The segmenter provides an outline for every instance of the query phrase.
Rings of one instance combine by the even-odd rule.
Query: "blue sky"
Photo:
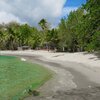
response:
[[[15,21],[19,23],[27,23],[33,26],[37,26],[39,21],[43,18],[47,19],[48,22],[51,23],[52,28],[53,27],[57,26],[60,21],[60,19],[64,16],[68,16],[68,15],[71,11],[75,10],[79,7],[80,7],[82,3],[85,3],[85,0],[0,0],[0,23],[8,23],[12,21]]]
[[[63,17],[67,17],[71,11],[77,10],[80,6],[81,8],[81,5],[86,3],[86,0],[66,0],[66,1],[63,7],[61,19]]]
[[[75,7],[79,7],[83,4],[86,3],[86,0],[67,0],[64,6],[67,7],[65,6],[72,7],[72,6]]]

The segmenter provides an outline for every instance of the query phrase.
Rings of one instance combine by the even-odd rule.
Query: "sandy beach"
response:
[[[33,56],[32,55],[40,56],[44,57],[45,61],[47,59],[48,60],[63,61],[67,61],[71,62],[82,63],[88,65],[90,65],[92,67],[98,67],[99,69],[100,65],[100,56],[96,56],[95,54],[90,54],[86,52],[71,53],[56,53],[49,51],[51,52],[40,50],[36,50],[38,51],[32,50],[29,50],[25,51],[0,51],[0,54],[10,54],[14,55],[12,54],[24,55],[22,54],[27,55]]]
[[[40,93],[41,91],[41,96],[37,97],[35,97],[31,96],[24,99],[25,100],[94,100],[95,97],[97,99],[95,100],[100,100],[100,92],[99,88],[100,84],[100,58],[94,54],[90,54],[85,52],[71,53],[56,53],[45,51],[40,51],[42,50],[37,51],[31,50],[27,50],[29,51],[0,51],[0,54],[3,55],[13,55],[21,57],[21,59],[26,60],[24,61],[29,61],[33,63],[37,63],[42,65],[48,68],[54,72],[55,73],[52,79],[50,80],[41,87],[39,89]],[[86,98],[86,95],[90,95],[88,96]],[[70,96],[68,94],[69,92]],[[79,94],[81,93],[82,95]],[[70,95],[73,94],[75,95]],[[64,99],[67,98],[69,99]]]

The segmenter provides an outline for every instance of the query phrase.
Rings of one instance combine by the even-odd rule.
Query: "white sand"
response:
[[[97,67],[95,68],[99,67],[100,69],[100,57],[99,59],[96,55],[92,54],[89,54],[84,52],[72,53],[55,53],[46,51],[38,50],[37,51],[33,50],[28,50],[24,51],[0,51],[1,56],[3,54],[13,54],[24,55],[22,54],[27,55],[34,56],[32,55],[43,56],[46,61],[46,59],[49,60],[53,60],[54,62],[54,60],[59,62],[60,61],[65,61],[74,62],[81,63],[87,65],[89,65],[91,67]]]

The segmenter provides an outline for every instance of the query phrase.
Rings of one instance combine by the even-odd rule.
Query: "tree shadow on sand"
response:
[[[100,52],[88,53],[90,52],[85,52],[83,53],[84,55],[93,54],[95,56],[93,57],[88,58],[90,59],[94,59],[94,61],[100,60]]]

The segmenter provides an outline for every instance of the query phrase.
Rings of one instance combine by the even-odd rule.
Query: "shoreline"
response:
[[[37,55],[33,55],[21,54],[22,55],[18,54],[17,55],[15,54],[5,54],[7,55],[11,55],[21,57],[24,59],[24,58],[28,58],[29,62],[31,57],[32,61],[31,62],[33,61],[38,64],[43,64],[44,66],[48,66],[47,65],[55,67],[55,66],[59,68],[61,67],[61,68],[66,70],[70,72],[74,77],[73,80],[78,86],[76,87],[81,88],[85,88],[91,86],[98,86],[99,83],[100,85],[100,81],[97,81],[98,79],[95,81],[96,80],[91,80],[91,76],[86,76],[90,74],[85,75],[87,74],[85,73],[84,73],[79,70],[78,69],[77,67],[73,67],[73,65],[76,65],[81,67],[82,65],[85,67],[83,68],[87,68],[84,70],[88,70],[89,69],[90,70],[92,69],[87,67],[83,64],[79,63],[75,62],[71,62],[67,61],[68,62],[63,61],[59,61],[57,64],[56,60],[52,60],[44,58],[44,56]],[[95,70],[93,70],[91,71],[95,72]],[[96,77],[92,77],[93,79]],[[65,66],[66,64],[67,66],[68,67]],[[92,85],[89,85],[90,84]]]
[[[30,61],[30,59],[34,62],[38,64],[41,64],[45,66],[46,67],[48,65],[54,67],[61,68],[66,70],[71,73],[72,76],[75,76],[72,78],[73,82],[77,83],[76,84],[78,89],[79,87],[79,89],[82,88],[86,88],[98,86],[100,85],[100,83],[96,83],[92,81],[82,73],[70,67],[65,67],[61,62],[59,63],[55,62],[51,61],[53,62],[49,61],[46,61],[36,56],[34,56],[30,58],[30,56],[23,56],[24,58]],[[69,63],[69,64],[73,62],[66,62],[66,64]],[[74,63],[77,65],[78,65],[78,63]],[[50,70],[50,67],[49,68]]]
[[[0,51],[0,54],[3,55],[14,55],[25,56],[29,57],[27,56],[34,58],[32,57],[39,58],[38,60],[42,60],[43,63],[43,61],[48,64],[50,64],[46,62],[50,62],[55,63],[62,65],[64,69],[65,68],[71,70],[73,71],[71,72],[76,72],[74,71],[78,72],[89,79],[90,81],[94,81],[93,82],[98,84],[99,82],[100,84],[100,81],[98,81],[99,76],[98,78],[99,75],[100,77],[100,59],[99,59],[95,56],[92,54],[90,54],[84,55],[84,52],[74,53],[54,53],[46,51],[40,51],[42,50],[37,51],[32,50],[28,50],[24,51]],[[89,59],[92,57],[94,57],[94,59]],[[55,66],[55,65],[56,64],[52,65]],[[99,60],[94,60],[97,59]],[[76,76],[78,76],[77,74]]]
[[[95,70],[96,68],[100,68],[100,66],[88,66],[87,63],[84,63],[80,61],[80,64],[78,61],[74,62],[75,60],[79,60],[74,58],[73,57],[72,61],[73,62],[69,61],[71,57],[76,55],[74,52],[73,54],[67,53],[68,54],[62,53],[50,53],[42,51],[38,52],[39,51],[28,51],[12,52],[6,51],[8,52],[3,51],[2,54],[3,55],[8,55],[21,57],[25,59],[27,60],[25,61],[30,61],[30,62],[39,64],[43,65],[43,66],[48,68],[56,73],[52,79],[47,82],[42,86],[39,89],[40,93],[41,91],[41,96],[37,97],[30,96],[24,99],[25,100],[33,100],[34,97],[34,100],[59,100],[58,98],[61,97],[67,98],[65,93],[70,93],[71,98],[74,96],[71,93],[76,92],[77,92],[79,93],[74,95],[76,96],[76,99],[78,94],[79,99],[80,100],[84,100],[80,95],[81,91],[85,96],[89,93],[91,94],[92,91],[94,91],[95,95],[91,96],[89,100],[93,100],[92,97],[93,99],[96,95],[96,98],[98,98],[98,93],[100,93],[99,90],[96,94],[96,91],[99,89],[95,87],[100,87],[100,82],[99,78],[100,74],[99,72],[100,70]],[[79,55],[78,57],[81,55],[82,59],[84,59],[84,55],[80,54],[76,53]],[[66,59],[66,56],[69,57],[69,60]],[[52,98],[57,95],[57,97],[55,97],[55,99]],[[73,92],[68,92],[69,90]],[[86,90],[88,92],[83,92]],[[90,58],[89,61],[91,62]],[[70,100],[74,100],[72,99],[70,99]],[[49,98],[51,99],[46,99]],[[69,97],[68,95],[67,97]],[[61,100],[63,99],[59,99]],[[62,94],[63,93],[65,94]]]
[[[51,52],[40,50],[31,50],[17,51],[10,51],[6,50],[8,51],[0,51],[0,55],[5,54],[10,54],[15,55],[16,54],[21,55],[25,54],[23,55],[28,55],[32,56],[33,55],[38,56],[42,56],[46,61],[46,59],[56,61],[67,61],[72,62],[81,63],[91,66],[93,69],[93,67],[100,68],[100,60],[99,56],[98,56],[93,53],[90,54],[86,52],[78,52],[74,53],[62,52],[55,52],[57,53]]]

